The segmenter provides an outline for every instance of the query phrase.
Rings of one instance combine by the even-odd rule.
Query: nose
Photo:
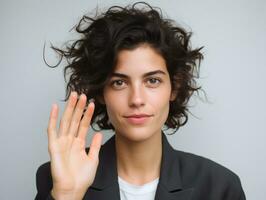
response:
[[[145,88],[144,88],[139,84],[140,85],[136,85],[132,86],[130,91],[129,92],[129,106],[132,107],[140,107],[144,105],[145,105]]]

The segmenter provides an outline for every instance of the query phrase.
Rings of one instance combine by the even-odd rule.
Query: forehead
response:
[[[152,71],[161,71],[167,73],[167,69],[165,60],[156,50],[151,47],[147,45],[142,45],[132,50],[122,50],[118,53],[116,65],[114,69],[114,73],[122,73],[128,75],[126,76],[131,76],[142,75]]]

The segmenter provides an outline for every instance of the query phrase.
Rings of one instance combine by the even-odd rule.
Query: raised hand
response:
[[[76,92],[72,92],[60,122],[59,131],[56,127],[59,107],[55,104],[52,107],[47,131],[48,135],[48,146],[51,162],[51,170],[53,182],[52,196],[57,200],[60,199],[82,199],[86,191],[93,181],[94,180],[98,164],[98,156],[101,145],[102,137],[102,133],[97,133],[93,136],[88,155],[85,150],[86,142],[86,137],[94,110],[95,104],[91,102],[84,114],[83,119],[82,117],[87,101],[86,95],[82,94],[79,98]]]

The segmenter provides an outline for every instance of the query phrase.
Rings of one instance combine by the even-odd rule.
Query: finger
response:
[[[90,144],[90,149],[88,153],[88,158],[91,160],[97,160],[98,158],[99,152],[101,147],[102,139],[102,135],[99,131],[98,133],[95,133],[92,139],[91,146]]]
[[[74,91],[75,92],[71,92],[69,99],[64,111],[62,118],[60,122],[59,135],[67,135],[70,125],[74,109],[76,105],[77,99],[78,96],[76,92]]]
[[[80,124],[77,137],[81,139],[81,140],[85,140],[88,132],[88,130],[90,126],[91,118],[92,118],[95,106],[96,105],[92,102],[90,102],[86,111],[87,112],[85,112]]]
[[[47,131],[48,137],[48,142],[50,143],[57,138],[56,128],[58,113],[59,108],[58,108],[57,104],[53,104],[51,109],[48,125]]]
[[[73,136],[76,136],[81,119],[83,112],[85,108],[87,97],[86,99],[86,95],[82,94],[81,94],[79,98],[79,100],[73,114],[71,122],[69,129],[69,134]]]

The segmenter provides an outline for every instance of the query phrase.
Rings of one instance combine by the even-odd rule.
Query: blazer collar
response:
[[[162,160],[160,174],[160,183],[170,192],[171,192],[182,189],[182,186],[180,172],[180,168],[179,161],[177,155],[175,151],[169,143],[164,133],[162,131]]]
[[[118,184],[118,180],[117,165],[116,159],[115,140],[115,136],[112,136],[101,148],[99,155],[99,163],[94,181],[91,187],[101,190],[107,187],[111,186],[115,184]]]
[[[180,162],[178,156],[176,152],[169,143],[164,133],[162,131],[162,161],[161,165],[159,182],[156,193],[155,200],[164,199],[175,199],[177,198],[181,200],[190,199],[191,193],[192,195],[193,188],[186,190],[182,191],[182,184],[180,172]],[[112,136],[102,147],[100,152],[99,159],[99,164],[95,178],[95,179],[91,187],[99,191],[107,191],[111,189],[119,192],[118,178],[116,157],[115,142],[115,136]],[[119,199],[119,194],[117,194],[117,199]]]

